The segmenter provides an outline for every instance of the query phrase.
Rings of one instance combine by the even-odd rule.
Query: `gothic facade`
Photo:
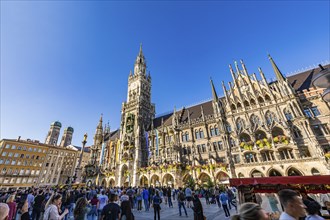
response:
[[[286,78],[269,55],[269,59],[277,80],[272,82],[267,81],[263,72],[259,67],[260,80],[255,73],[250,74],[242,61],[234,64],[234,69],[230,64],[229,69],[233,79],[227,87],[222,81],[223,97],[218,97],[214,84],[210,81],[213,99],[197,105],[183,108],[162,116],[155,117],[155,105],[151,103],[151,76],[146,71],[146,61],[141,47],[134,66],[134,72],[129,74],[128,84],[127,101],[123,103],[122,108],[120,129],[110,132],[109,126],[103,130],[101,117],[94,139],[94,144],[91,148],[91,157],[90,166],[94,168],[87,173],[87,181],[108,186],[137,185],[150,185],[159,186],[163,185],[182,186],[191,177],[201,184],[211,180],[217,184],[227,184],[230,177],[257,177],[329,174],[329,164],[325,155],[330,149],[330,130],[329,125],[330,117],[329,104],[323,101],[321,97],[323,90],[311,86],[311,79],[320,69],[314,69],[299,73]]]

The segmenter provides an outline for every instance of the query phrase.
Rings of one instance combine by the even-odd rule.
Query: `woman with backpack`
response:
[[[160,196],[159,195],[159,191],[157,190],[155,195],[153,196],[152,201],[153,206],[154,210],[154,220],[156,220],[156,215],[158,215],[158,220],[160,220],[160,212],[161,208],[160,205],[162,202],[162,200]]]
[[[45,211],[43,220],[62,220],[68,212],[68,209],[65,209],[61,216],[59,212],[59,209],[60,211],[62,197],[60,194],[53,194],[49,199],[45,207]]]

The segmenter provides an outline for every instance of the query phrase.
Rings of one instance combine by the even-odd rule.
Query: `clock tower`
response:
[[[118,171],[118,186],[126,186],[130,185],[134,186],[138,186],[138,169],[142,166],[147,164],[148,156],[147,142],[146,140],[145,131],[150,124],[155,114],[155,105],[151,103],[151,78],[150,73],[146,74],[147,65],[142,49],[142,45],[140,45],[140,50],[134,65],[134,73],[130,72],[128,82],[127,101],[122,104],[121,118],[120,135],[121,142],[120,151],[120,163]]]

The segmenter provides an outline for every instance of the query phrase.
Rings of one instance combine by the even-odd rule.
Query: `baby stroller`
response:
[[[216,199],[215,195],[212,195],[210,202],[210,204],[216,204]]]

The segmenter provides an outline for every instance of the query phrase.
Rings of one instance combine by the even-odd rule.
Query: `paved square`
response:
[[[172,220],[193,219],[193,212],[191,208],[187,208],[188,217],[185,216],[183,210],[181,210],[183,215],[179,217],[179,212],[178,205],[177,201],[173,201],[173,208],[169,208],[167,204],[166,206],[163,201],[161,205],[160,219],[164,219],[165,220],[169,219]],[[221,209],[215,204],[206,205],[205,199],[201,197],[201,202],[203,206],[204,214],[207,218],[205,219],[210,220],[219,220],[226,219],[224,212],[222,208]],[[154,211],[152,207],[150,208],[149,212],[146,212],[143,206],[143,210],[140,212],[136,211],[136,208],[133,212],[136,220],[153,220],[154,218]],[[236,211],[233,207],[230,211],[231,215],[235,215]]]

